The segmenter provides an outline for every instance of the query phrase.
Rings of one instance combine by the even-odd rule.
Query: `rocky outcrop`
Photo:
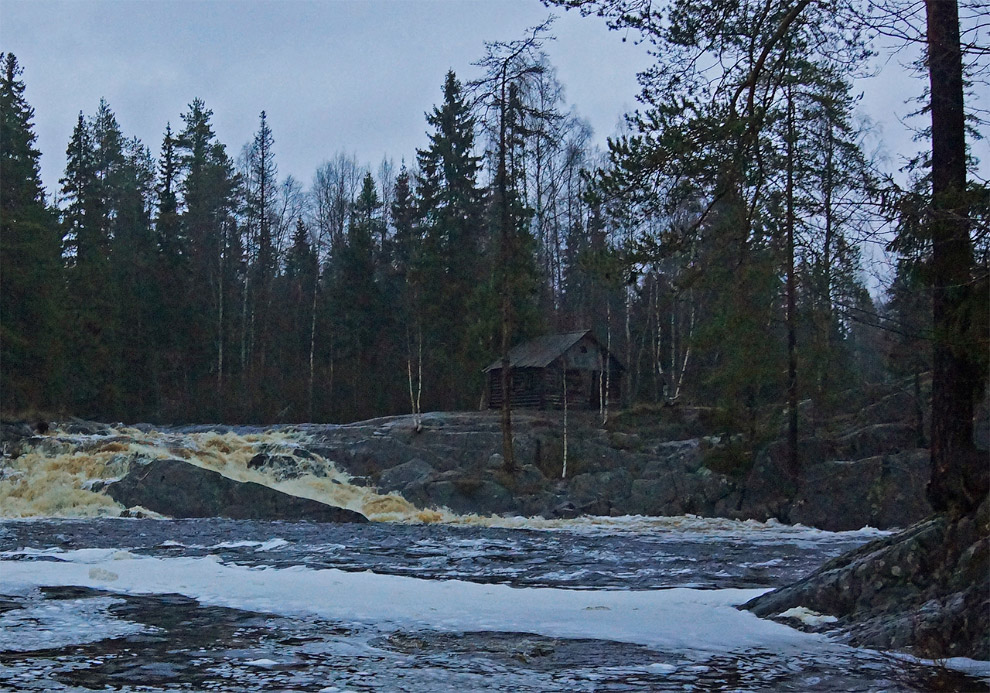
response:
[[[791,523],[798,523],[836,531],[850,530],[870,526],[882,529],[907,526],[930,514],[932,510],[925,496],[925,489],[930,473],[929,453],[927,449],[911,449],[876,454],[860,459],[834,459],[826,455],[808,458],[800,479],[789,480],[782,458],[775,458],[772,450],[760,455],[742,485],[743,496],[736,510],[739,517],[765,520],[772,517]],[[869,451],[875,454],[882,444]]]
[[[292,446],[258,445],[246,466],[279,481],[308,476],[327,478],[346,470],[350,483],[400,495],[419,508],[446,508],[460,514],[506,514],[553,517],[582,515],[700,515],[800,523],[830,530],[857,529],[867,525],[883,529],[905,527],[931,514],[924,490],[930,473],[927,449],[916,447],[925,438],[924,417],[919,415],[914,397],[892,386],[869,394],[869,400],[843,416],[816,416],[810,401],[801,405],[800,475],[788,475],[785,430],[754,452],[745,437],[725,428],[721,413],[711,408],[686,406],[640,407],[614,414],[605,427],[595,412],[570,411],[567,438],[566,476],[564,472],[564,436],[561,412],[524,410],[513,413],[516,470],[505,471],[498,412],[427,413],[418,427],[410,416],[396,416],[343,425],[309,424],[264,428],[205,424],[167,429],[172,434],[260,434],[268,431],[305,434],[305,441],[294,434]],[[71,436],[40,436],[21,423],[0,428],[3,457],[15,457],[28,448],[49,454],[73,453],[95,445],[98,453],[119,443],[123,451],[130,441],[124,428],[73,420],[58,425]],[[180,449],[168,450],[170,457],[185,457]],[[772,411],[760,425],[770,427]]]
[[[317,522],[367,522],[366,518],[357,512],[290,495],[256,483],[234,481],[214,471],[201,468],[180,460],[155,460],[143,465],[135,463],[123,478],[106,486],[106,494],[126,507],[139,506],[163,515],[177,518],[222,517],[234,519],[282,520],[303,520]]]
[[[798,583],[763,595],[742,606],[760,616],[781,618],[788,610],[801,607],[839,619],[826,627],[838,630],[850,644],[875,648],[905,650],[923,658],[966,657],[983,660],[990,658],[990,500],[985,500],[975,513],[955,519],[942,515],[933,516],[895,535],[869,543],[828,563]]]
[[[675,406],[641,416],[630,426],[626,415],[605,428],[593,414],[571,412],[568,434],[567,476],[563,478],[563,433],[560,412],[518,411],[512,417],[518,470],[510,474],[503,469],[498,413],[490,412],[426,414],[418,433],[410,417],[391,417],[341,426],[298,426],[313,439],[308,449],[349,472],[357,483],[400,494],[418,507],[444,507],[459,513],[541,515],[547,517],[568,517],[580,514],[611,515],[678,515],[687,513],[745,519],[776,519],[834,530],[904,527],[930,514],[924,491],[929,472],[927,450],[914,448],[913,430],[899,422],[877,422],[860,418],[830,437],[809,437],[802,441],[803,475],[791,481],[784,472],[785,447],[777,441],[762,450],[751,463],[737,458],[736,437],[704,435],[713,429],[704,409]],[[877,407],[878,416],[900,408]]]

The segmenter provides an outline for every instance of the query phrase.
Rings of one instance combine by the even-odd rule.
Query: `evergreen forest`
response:
[[[821,415],[852,409],[878,384],[894,384],[928,398],[933,381],[953,383],[939,401],[960,403],[970,422],[987,374],[988,190],[963,148],[948,179],[938,151],[921,142],[905,186],[869,156],[852,83],[871,55],[862,22],[844,21],[832,2],[670,2],[662,14],[637,0],[559,2],[648,41],[659,59],[641,78],[640,107],[601,152],[588,126],[572,109],[542,47],[553,27],[544,24],[517,41],[487,44],[473,80],[438,74],[443,96],[425,118],[425,147],[371,164],[332,150],[308,183],[278,173],[279,131],[261,111],[254,139],[233,150],[217,138],[208,101],[194,97],[183,114],[161,114],[165,131],[154,147],[129,136],[108,102],[81,105],[57,190],[43,190],[23,67],[11,53],[3,53],[0,86],[2,410],[10,414],[39,413],[135,422],[343,422],[414,411],[478,409],[483,404],[484,368],[520,339],[589,328],[625,364],[624,407],[688,403],[717,410],[727,426],[757,438],[770,411],[797,436],[797,410],[808,400]],[[941,82],[932,77],[918,121],[936,117]],[[881,250],[889,257],[879,290],[870,272]],[[921,84],[943,63],[931,59],[918,69]],[[942,120],[922,133],[938,142]],[[978,137],[982,123],[970,119],[969,137]],[[714,77],[704,57],[724,66]]]

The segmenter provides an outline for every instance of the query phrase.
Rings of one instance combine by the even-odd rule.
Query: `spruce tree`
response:
[[[342,375],[353,412],[356,416],[367,417],[381,411],[389,388],[386,384],[388,360],[383,351],[387,347],[381,337],[387,333],[385,306],[380,286],[377,281],[375,239],[380,235],[381,205],[372,176],[368,172],[363,179],[361,189],[355,202],[345,244],[336,253],[334,259],[334,278],[332,299],[335,303],[335,321]]]
[[[473,298],[483,283],[486,246],[483,222],[484,198],[476,180],[482,164],[475,152],[475,122],[461,85],[451,70],[445,77],[442,103],[426,117],[433,130],[428,148],[417,151],[419,171],[416,184],[416,199],[423,239],[419,256],[419,271],[421,276],[424,337],[428,354],[427,381],[434,385],[425,389],[435,406],[462,407],[474,405],[481,383],[478,374],[482,365],[477,357],[471,358],[470,330],[478,315],[472,308]]]
[[[14,55],[0,53],[0,216],[0,391],[0,408],[7,412],[58,407],[62,358],[61,345],[62,276],[60,238],[55,218],[46,204],[40,177],[40,153],[35,146],[36,136],[33,130],[34,110],[25,99],[25,84],[21,79],[22,69]]]
[[[87,121],[80,113],[68,147],[65,174],[61,180],[63,201],[67,203],[62,213],[63,235],[67,260],[69,368],[68,379],[70,403],[74,411],[83,416],[106,417],[118,404],[114,373],[119,360],[114,301],[110,264],[111,214],[106,180],[112,159],[113,137],[104,132],[102,140],[108,146],[103,150],[96,138],[94,121]]]
[[[217,140],[211,124],[212,113],[201,99],[194,99],[183,116],[184,128],[177,138],[177,151],[180,157],[182,176],[181,190],[183,207],[181,222],[189,249],[189,271],[184,298],[185,312],[182,326],[183,359],[178,386],[191,395],[190,408],[203,418],[221,417],[228,398],[223,397],[225,376],[229,368],[230,327],[236,289],[230,285],[231,267],[241,259],[234,256],[236,225],[234,220],[239,184],[224,146]]]
[[[155,227],[159,252],[166,266],[173,270],[178,269],[188,252],[187,242],[183,236],[179,218],[178,200],[179,176],[179,162],[176,150],[177,143],[169,122],[166,127],[158,163],[158,182],[156,187],[157,199],[157,214],[155,220]]]
[[[277,169],[274,158],[274,136],[267,122],[266,112],[262,111],[259,116],[260,124],[249,151],[246,187],[246,207],[249,261],[246,292],[247,309],[250,313],[251,326],[249,351],[252,357],[249,369],[256,384],[269,383],[266,371],[271,350],[275,348],[272,327],[272,289],[277,269],[277,261],[274,237],[275,214],[274,209],[277,181]]]
[[[285,273],[276,279],[276,286],[281,288],[275,292],[275,302],[279,309],[274,312],[272,318],[279,337],[275,344],[279,354],[275,366],[280,369],[280,379],[283,384],[282,397],[291,415],[297,420],[304,418],[312,421],[312,415],[307,375],[311,369],[311,343],[315,307],[314,296],[318,288],[319,267],[318,258],[310,237],[310,230],[302,218],[298,216],[291,240],[291,244],[285,255]]]
[[[116,375],[120,399],[118,418],[126,415],[152,417],[158,415],[158,369],[159,336],[157,330],[164,318],[162,293],[157,281],[158,257],[155,231],[152,225],[155,173],[154,161],[146,147],[135,138],[123,140],[120,161],[111,179],[110,191],[113,213],[111,228],[111,264],[119,348],[119,364]]]
[[[414,253],[417,249],[417,234],[415,201],[411,185],[411,177],[404,164],[395,181],[391,212],[392,222],[394,227],[392,260],[397,273],[404,281],[409,271]]]
[[[62,183],[64,241],[68,263],[69,346],[72,360],[69,379],[71,403],[78,412],[93,416],[118,417],[125,412],[135,414],[153,411],[156,386],[153,362],[156,340],[152,325],[158,321],[158,293],[155,277],[156,242],[151,223],[154,168],[150,154],[138,140],[125,138],[109,105],[102,99],[95,115],[87,120],[80,115],[67,151],[68,161]]]

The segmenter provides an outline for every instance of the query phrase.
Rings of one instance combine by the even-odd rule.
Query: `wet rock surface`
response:
[[[357,512],[290,495],[256,483],[234,481],[214,471],[201,468],[181,460],[154,460],[146,464],[134,464],[123,479],[106,485],[106,494],[126,507],[140,506],[161,514],[177,518],[218,517],[237,519],[304,520],[316,522],[367,522],[367,518]]]
[[[955,519],[939,514],[895,535],[877,540],[833,560],[795,584],[761,596],[743,606],[762,617],[775,617],[793,607],[803,607],[839,618],[835,625],[849,642],[860,646],[911,651],[922,658],[965,657],[983,660],[990,659],[990,499],[986,499],[975,513]]]
[[[869,526],[881,528],[904,527],[932,512],[923,492],[930,472],[927,450],[913,447],[917,432],[904,422],[874,423],[858,418],[828,435],[802,441],[802,477],[790,482],[784,470],[785,448],[779,441],[760,450],[748,468],[722,469],[733,454],[734,437],[705,435],[713,429],[703,411],[687,407],[666,409],[641,417],[628,427],[624,420],[604,427],[594,413],[572,411],[567,433],[567,475],[563,477],[563,429],[560,412],[520,411],[513,414],[517,470],[504,470],[497,412],[430,413],[423,416],[423,429],[417,433],[411,417],[390,417],[341,426],[310,425],[293,427],[311,438],[308,448],[348,471],[360,484],[399,494],[421,508],[447,508],[458,513],[540,515],[546,517],[572,517],[576,515],[699,515],[763,521],[772,518],[838,531]],[[871,410],[876,417],[905,415],[901,408],[881,402]]]
[[[291,449],[260,445],[245,466],[278,482],[308,477],[333,478],[335,468],[348,472],[348,483],[399,495],[420,509],[447,509],[459,514],[500,514],[568,518],[583,514],[613,516],[635,514],[666,516],[685,514],[765,521],[771,518],[836,531],[870,526],[884,529],[906,527],[932,513],[924,492],[930,472],[928,450],[916,447],[926,437],[912,396],[895,389],[856,412],[816,422],[809,401],[802,406],[802,431],[816,431],[800,440],[801,475],[793,479],[786,470],[787,449],[782,436],[750,452],[741,441],[743,436],[722,429],[714,410],[685,406],[642,408],[617,413],[604,426],[597,412],[571,411],[567,437],[566,476],[564,471],[564,431],[561,412],[525,410],[514,412],[515,470],[505,470],[498,412],[452,412],[423,414],[421,429],[410,416],[396,416],[343,425],[302,424],[265,427],[217,425],[166,427],[168,435],[200,434],[285,435],[293,438]],[[243,499],[219,496],[234,493],[232,483],[175,460],[161,479],[169,481],[173,490],[156,494],[146,483],[139,495],[134,484],[143,472],[137,465],[126,481],[111,485],[127,505],[141,497],[141,505],[171,516],[202,516],[223,511],[225,516],[287,518],[288,504],[257,496],[258,514],[247,514]],[[3,461],[35,448],[45,454],[63,454],[129,444],[124,426],[70,420],[56,424],[60,435],[39,435],[28,422],[0,424],[0,480],[6,473]],[[137,424],[139,431],[154,431],[154,426]]]

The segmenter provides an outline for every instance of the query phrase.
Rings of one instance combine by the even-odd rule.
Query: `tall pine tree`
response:
[[[61,369],[60,334],[63,280],[61,266],[60,236],[54,216],[46,205],[39,167],[40,152],[35,147],[36,136],[33,130],[34,111],[25,98],[25,85],[21,78],[22,70],[14,54],[0,54],[0,217],[0,381],[0,408],[8,412],[37,408],[50,408],[58,405]]]

